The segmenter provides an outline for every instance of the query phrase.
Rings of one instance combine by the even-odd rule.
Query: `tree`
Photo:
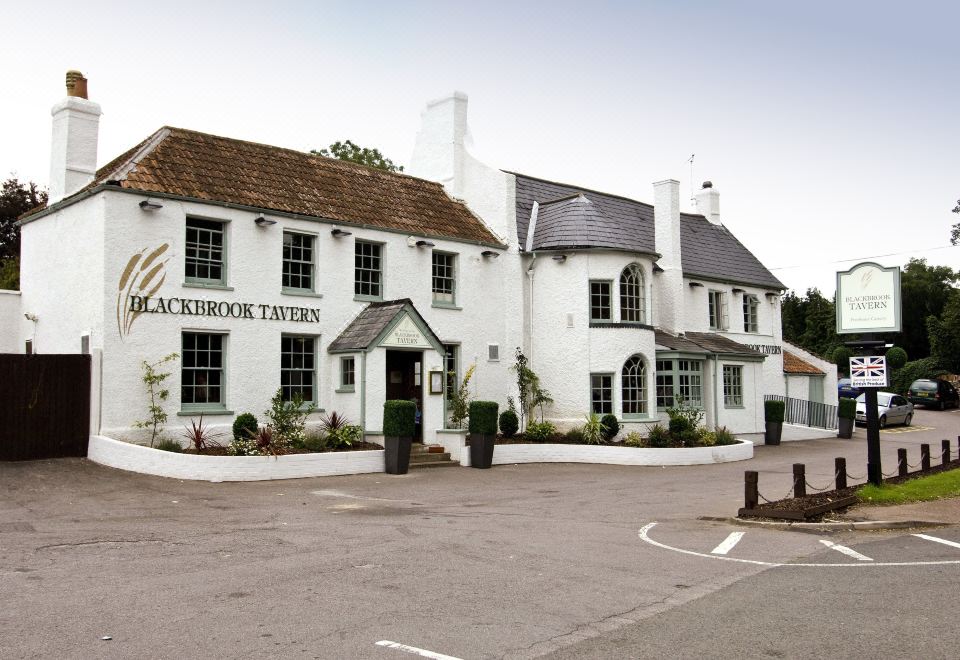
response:
[[[22,183],[13,175],[2,184],[0,191],[0,288],[17,289],[19,284],[20,228],[16,224],[18,217],[27,211],[47,202],[47,193],[32,182]]]
[[[901,303],[902,331],[900,335],[890,337],[910,355],[919,358],[931,355],[931,349],[928,333],[928,316],[940,318],[958,280],[958,273],[946,266],[928,266],[925,259],[910,259],[901,274]]]
[[[403,165],[396,165],[389,159],[384,156],[376,148],[363,148],[347,139],[345,142],[335,142],[327,148],[319,150],[312,150],[310,154],[347,161],[387,171],[392,172],[403,172]]]
[[[947,303],[940,317],[931,316],[926,319],[926,325],[929,333],[930,355],[938,365],[952,373],[960,373],[960,293],[955,292]]]
[[[953,225],[951,232],[951,245],[957,245],[960,240],[960,223],[958,223]],[[957,204],[952,210],[952,212],[960,214],[960,199],[958,199]]]

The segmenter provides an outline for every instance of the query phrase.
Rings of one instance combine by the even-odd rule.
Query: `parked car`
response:
[[[838,398],[847,398],[856,399],[861,394],[861,390],[852,386],[850,378],[843,378],[838,380]]]
[[[936,407],[942,410],[948,407],[960,407],[960,394],[953,384],[947,381],[941,380],[920,379],[914,381],[910,386],[907,397],[911,403],[924,405],[926,407]]]
[[[901,423],[908,427],[912,422],[914,406],[902,396],[888,392],[877,392],[877,399],[879,426],[883,428],[891,424]],[[856,399],[857,404],[856,413],[856,424],[866,424],[866,415],[865,394],[860,394]]]

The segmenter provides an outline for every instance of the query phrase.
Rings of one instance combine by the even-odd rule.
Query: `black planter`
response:
[[[854,419],[839,418],[838,438],[850,439],[852,436],[854,425]]]
[[[407,474],[409,466],[412,440],[412,437],[403,437],[387,436],[385,439],[385,472],[389,474]]]
[[[782,429],[782,422],[773,422],[767,421],[765,431],[765,445],[779,445],[781,441]]]
[[[471,467],[482,469],[489,469],[492,464],[495,440],[496,436],[491,434],[470,434],[470,453]]]

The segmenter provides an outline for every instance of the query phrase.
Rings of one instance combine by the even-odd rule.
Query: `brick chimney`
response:
[[[66,84],[67,96],[51,109],[52,118],[51,163],[49,186],[49,203],[52,204],[76,192],[94,180],[97,162],[98,131],[101,109],[99,105],[87,99],[87,79],[78,71],[71,70],[66,73]]]
[[[697,211],[713,224],[720,225],[719,200],[719,193],[711,181],[704,181],[702,187],[695,195],[695,203]]]

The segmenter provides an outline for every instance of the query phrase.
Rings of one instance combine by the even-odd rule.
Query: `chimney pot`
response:
[[[711,188],[714,186],[713,185],[712,181],[707,180],[709,181],[704,181],[702,184],[702,188],[705,189]]]
[[[67,96],[76,97],[88,99],[87,84],[87,80],[80,71],[74,70],[69,70],[66,74],[66,82]]]

